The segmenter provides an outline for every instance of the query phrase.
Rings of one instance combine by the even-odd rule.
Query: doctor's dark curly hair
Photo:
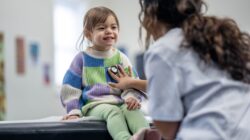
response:
[[[183,30],[185,38],[185,43],[183,43],[183,47],[191,48],[198,53],[201,59],[208,63],[213,62],[217,64],[221,70],[226,70],[230,74],[233,79],[247,83],[250,83],[250,38],[249,34],[241,31],[235,21],[229,18],[219,18],[215,16],[206,16],[202,14],[203,7],[207,8],[206,4],[201,0],[140,0],[141,10],[139,15],[139,19],[142,25],[147,31],[146,42],[148,45],[152,32],[153,24],[160,22],[165,24],[168,29],[179,27]]]

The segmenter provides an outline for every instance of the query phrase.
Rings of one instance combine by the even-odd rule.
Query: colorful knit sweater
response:
[[[98,56],[92,55],[89,50],[78,53],[73,60],[71,64],[64,77],[61,92],[61,98],[62,102],[66,109],[69,115],[73,114],[84,115],[86,114],[88,110],[99,104],[104,103],[115,104],[119,104],[123,103],[125,99],[129,97],[133,97],[141,100],[141,96],[140,92],[132,89],[123,92],[119,89],[113,88],[108,85],[108,82],[115,82],[108,73],[108,68],[118,64],[122,66],[125,70],[125,72],[128,72],[128,66],[131,66],[129,59],[121,52],[114,48],[113,48],[110,54],[105,58],[98,58]],[[137,73],[133,69],[133,76],[137,78]]]

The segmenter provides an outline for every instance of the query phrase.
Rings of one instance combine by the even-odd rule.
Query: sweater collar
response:
[[[91,47],[88,47],[85,52],[89,55],[93,56],[91,57],[100,58],[109,58],[113,56],[115,52],[116,49],[114,48],[112,48],[106,51],[100,51],[96,50]]]

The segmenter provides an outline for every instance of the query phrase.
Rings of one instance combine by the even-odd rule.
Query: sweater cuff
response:
[[[79,115],[81,118],[82,114],[81,111],[78,109],[74,109],[72,110],[68,113],[69,117],[71,115]]]
[[[121,93],[121,97],[124,101],[125,100],[131,97],[138,101],[139,102],[143,101],[142,100],[142,99],[139,93],[136,92],[138,91],[131,89],[127,89],[129,90],[124,90],[122,94]]]

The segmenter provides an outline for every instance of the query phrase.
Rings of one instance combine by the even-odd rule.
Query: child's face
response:
[[[108,17],[105,22],[106,23],[101,23],[96,25],[93,30],[91,34],[89,39],[90,39],[92,43],[94,48],[97,50],[102,51],[106,51],[112,48],[113,45],[117,42],[118,36],[119,28],[114,17],[112,16],[108,16]]]

